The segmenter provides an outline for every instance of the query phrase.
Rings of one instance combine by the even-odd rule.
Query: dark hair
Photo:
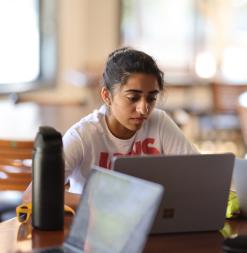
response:
[[[109,90],[113,89],[114,84],[120,83],[121,84],[125,84],[131,74],[136,73],[150,74],[154,75],[157,79],[160,90],[163,90],[163,85],[164,81],[163,77],[164,75],[162,71],[158,67],[155,61],[152,57],[145,53],[141,51],[136,50],[129,47],[125,47],[116,50],[111,53],[108,57],[105,67],[103,75],[103,83]]]

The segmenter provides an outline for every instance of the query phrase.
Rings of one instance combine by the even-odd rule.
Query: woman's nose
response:
[[[137,109],[136,107],[137,112],[141,114],[142,115],[147,115],[149,111],[149,104],[144,100],[140,101],[137,105]]]

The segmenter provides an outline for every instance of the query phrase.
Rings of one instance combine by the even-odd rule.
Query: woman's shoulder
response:
[[[167,113],[163,110],[158,108],[155,108],[150,116],[151,119],[156,120],[158,119],[161,120],[169,119],[169,117]]]
[[[106,110],[104,106],[102,106],[98,109],[96,109],[91,113],[87,115],[82,118],[76,123],[70,127],[68,131],[74,131],[80,134],[93,132],[97,131],[101,131],[104,119],[105,113]]]
[[[150,126],[156,126],[156,128],[164,130],[169,129],[177,128],[176,124],[175,123],[169,114],[165,111],[161,109],[157,108],[155,108],[150,116],[148,124]]]

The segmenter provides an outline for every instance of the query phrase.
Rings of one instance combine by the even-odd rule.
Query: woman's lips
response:
[[[137,124],[139,124],[143,123],[144,119],[145,120],[147,119],[144,117],[139,117],[135,118],[131,118],[131,121]]]

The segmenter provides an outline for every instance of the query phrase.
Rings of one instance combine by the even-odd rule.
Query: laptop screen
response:
[[[76,216],[72,225],[71,232],[66,242],[75,245],[79,248],[83,248],[85,252],[102,252],[113,253],[124,252],[140,252],[153,221],[153,219],[162,196],[163,188],[161,185],[113,171],[109,171],[104,169],[94,168],[86,183],[79,207],[78,207]]]

